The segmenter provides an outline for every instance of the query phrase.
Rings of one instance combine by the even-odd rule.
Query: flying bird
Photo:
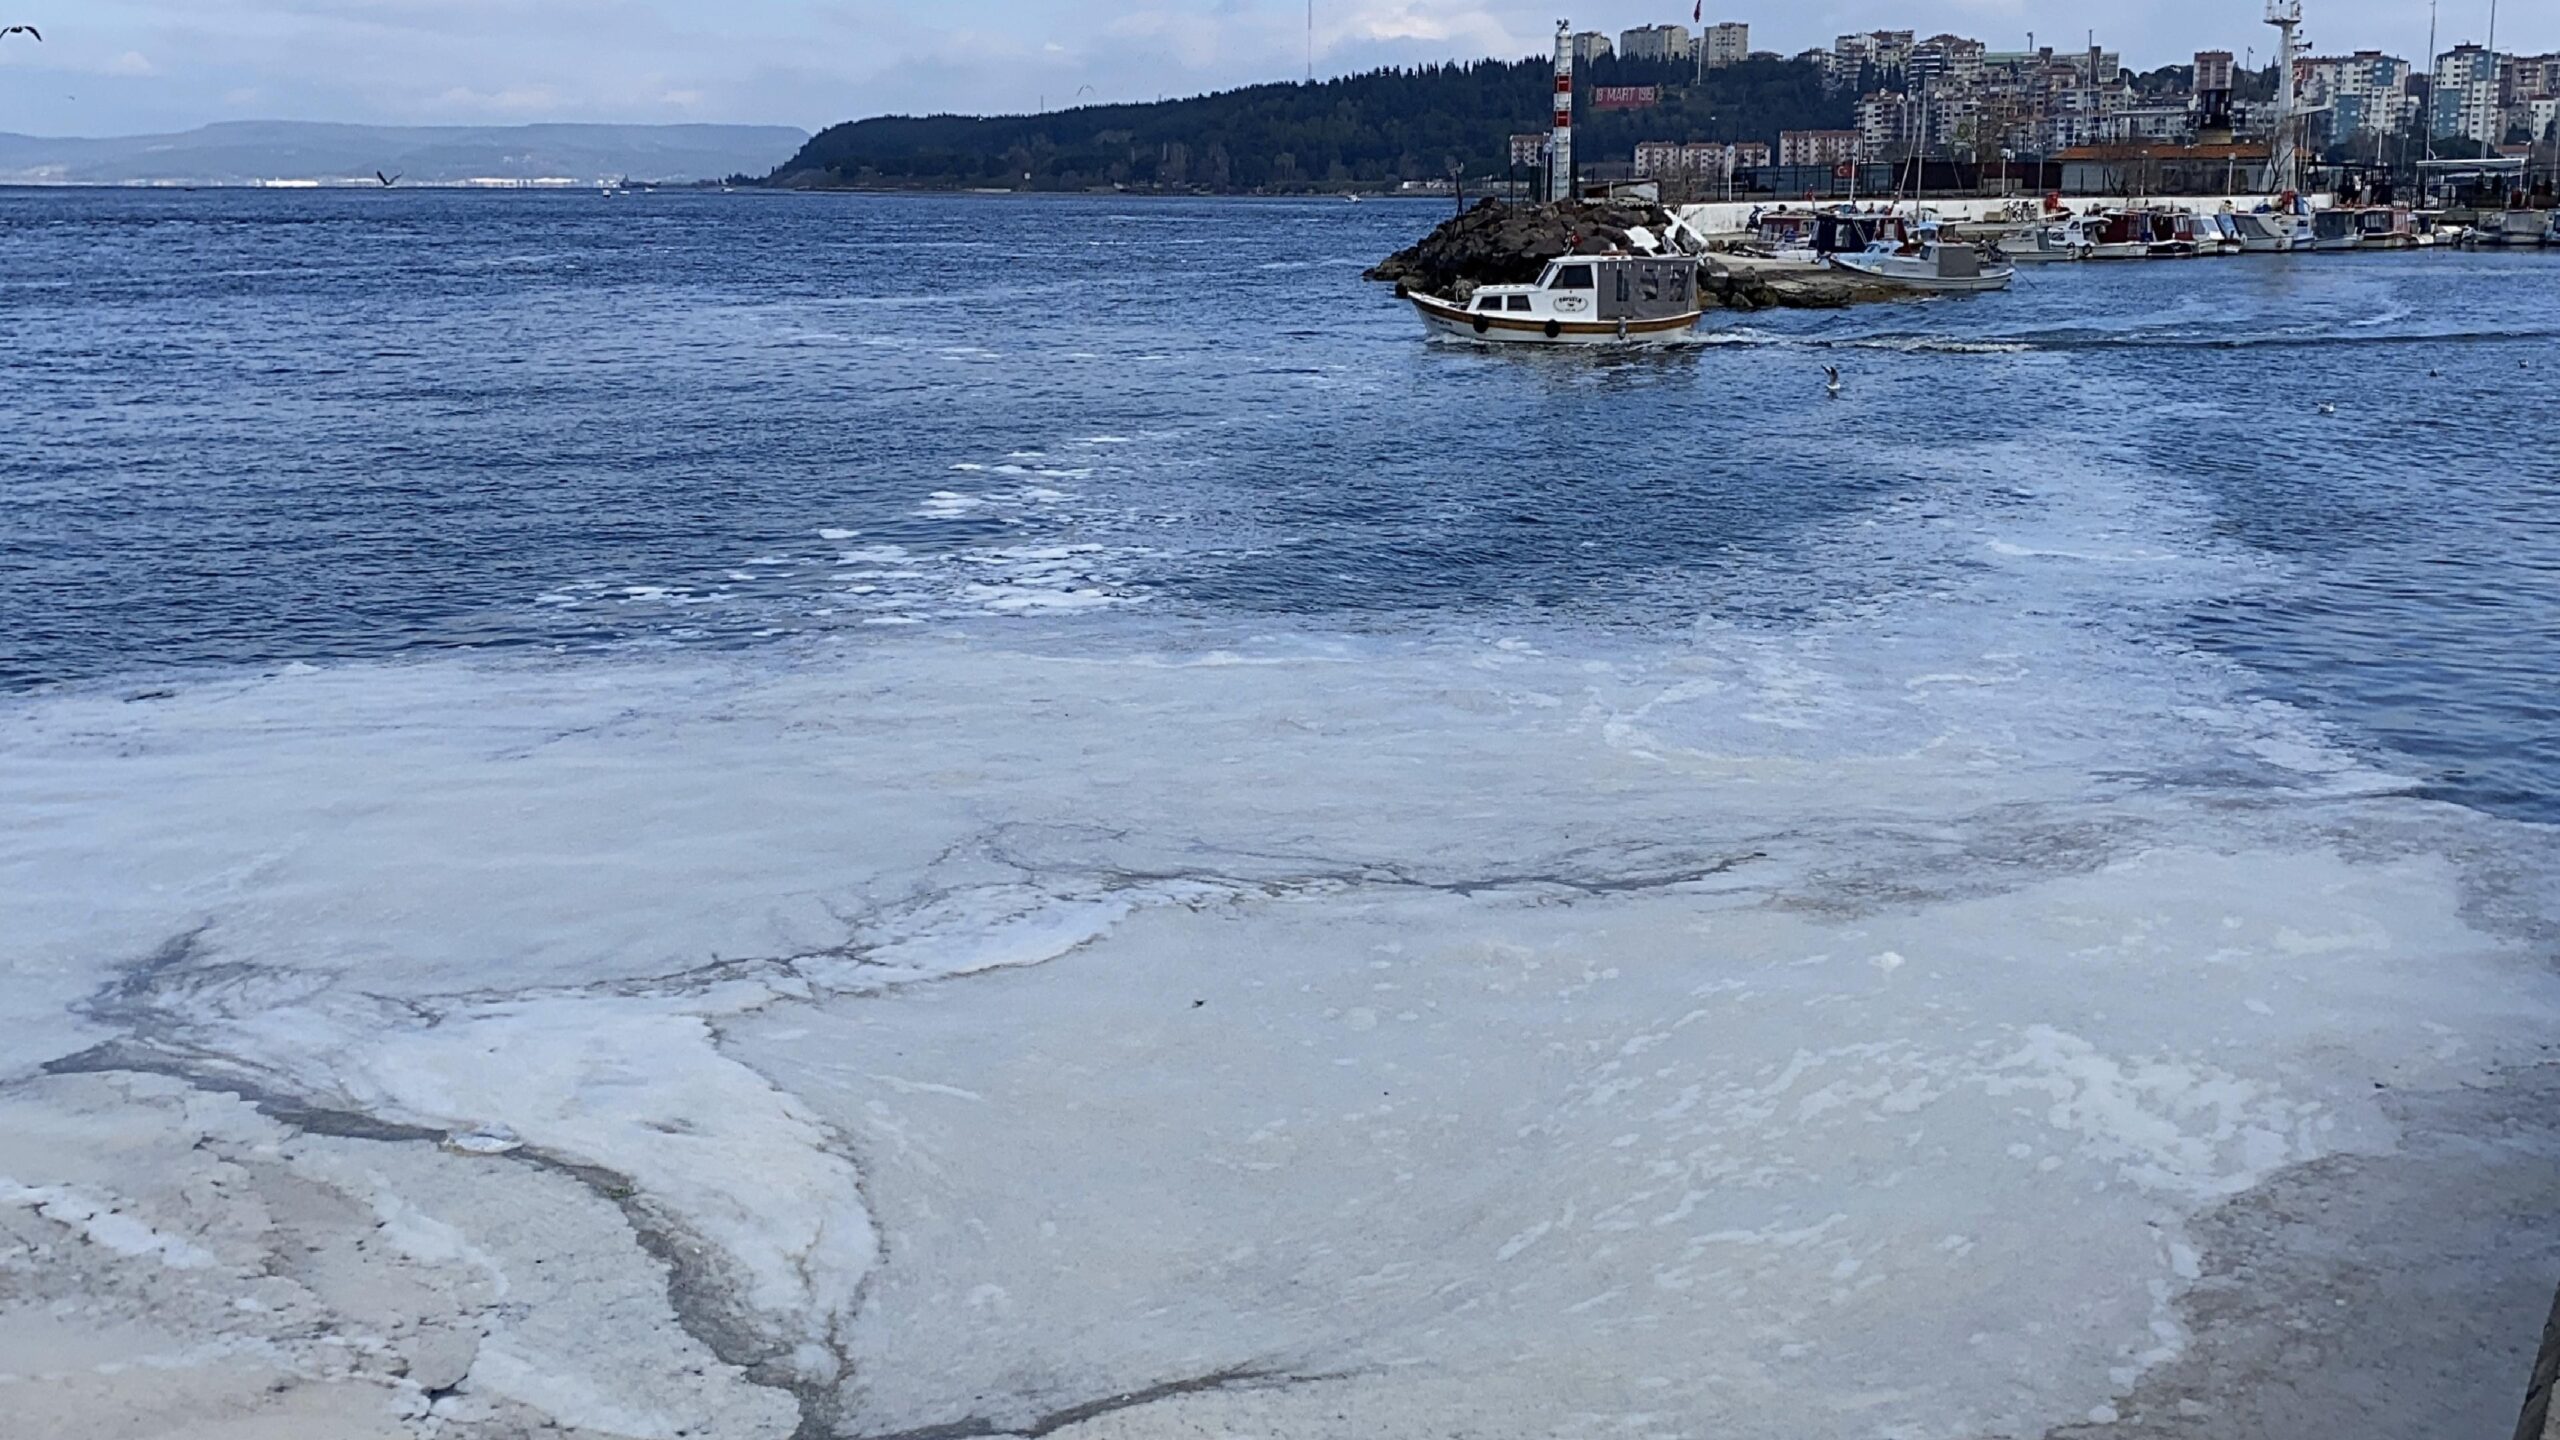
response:
[[[387,176],[377,169],[376,176],[383,188],[393,187],[405,172],[395,173]]]
[[[1825,394],[1835,398],[1842,393],[1842,384],[1839,370],[1836,366],[1826,365],[1824,369],[1826,376]]]
[[[0,28],[0,38],[16,34],[23,33],[40,43],[43,38],[39,30],[33,25],[15,24]]]

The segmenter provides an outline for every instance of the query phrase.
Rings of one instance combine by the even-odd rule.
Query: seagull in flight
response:
[[[34,25],[15,24],[0,28],[0,38],[15,34],[24,33],[41,44],[43,38],[39,30]]]
[[[399,172],[387,176],[377,169],[376,176],[382,187],[387,188],[393,187],[405,172]]]
[[[1836,399],[1842,392],[1842,384],[1838,367],[1827,364],[1824,368],[1826,376],[1825,394]]]

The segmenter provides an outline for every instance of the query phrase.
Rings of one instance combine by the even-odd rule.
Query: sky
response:
[[[541,120],[777,122],[810,128],[881,112],[1012,112],[1173,95],[1303,75],[1309,62],[1306,0],[488,0],[0,0],[0,24],[36,24],[46,39],[0,38],[0,130],[42,134],[135,135],[230,119],[299,119],[394,123],[509,123]],[[2100,42],[2140,68],[2181,61],[2198,48],[2266,51],[2274,33],[2259,22],[2260,0],[1803,0],[1775,7],[1748,0],[1708,7],[1707,18],[1749,21],[1755,47],[1791,53],[1855,29],[1953,30],[2003,48],[2082,45],[2094,20]],[[1600,31],[1690,18],[1689,0],[1315,0],[1313,67],[1321,75],[1395,63],[1544,53],[1559,15]],[[2305,0],[2307,39],[2316,50],[2375,48],[2413,57],[2426,48],[2424,0]],[[2560,0],[2501,0],[2497,40],[2507,50],[2560,50]],[[2490,0],[2441,0],[2439,47],[2487,37]]]

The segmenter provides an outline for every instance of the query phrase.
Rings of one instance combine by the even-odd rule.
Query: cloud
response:
[[[548,86],[520,84],[493,91],[482,91],[464,87],[452,87],[435,98],[439,106],[463,115],[492,115],[514,117],[555,113],[563,109],[562,96]]]
[[[256,107],[273,116],[359,121],[726,120],[818,125],[890,111],[1024,111],[1080,93],[1089,101],[1141,100],[1297,77],[1308,60],[1307,0],[719,0],[91,0],[45,47],[0,48],[0,65],[114,75],[82,99],[79,124],[95,133],[184,127]],[[2096,12],[2080,0],[1848,0],[1778,11],[1722,0],[1709,13],[1750,19],[1756,46],[1789,53],[1859,28],[1953,29],[2005,47],[2025,44],[2026,31],[2075,44],[2094,19],[2100,42],[2145,69],[2211,46],[2267,53],[2269,34],[2245,0],[2165,0]],[[1557,13],[1604,32],[1688,16],[1681,0],[1316,0],[1312,63],[1320,75],[1387,65],[1543,54]],[[2410,56],[2424,46],[2426,15],[2403,0],[2318,0],[2310,41],[2327,51],[2377,46]],[[2499,40],[2528,52],[2560,48],[2560,4],[2511,0],[2499,12]],[[60,97],[54,86],[0,86],[0,129],[58,129]],[[2453,0],[2442,12],[2442,44],[2480,37],[2487,0]]]

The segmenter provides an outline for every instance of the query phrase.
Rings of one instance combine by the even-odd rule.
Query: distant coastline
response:
[[[58,137],[0,133],[0,185],[277,188],[380,187],[385,178],[404,185],[495,189],[710,182],[765,176],[807,142],[807,132],[788,126],[553,124],[498,126],[383,126],[290,121],[238,121],[173,133],[106,137]]]

